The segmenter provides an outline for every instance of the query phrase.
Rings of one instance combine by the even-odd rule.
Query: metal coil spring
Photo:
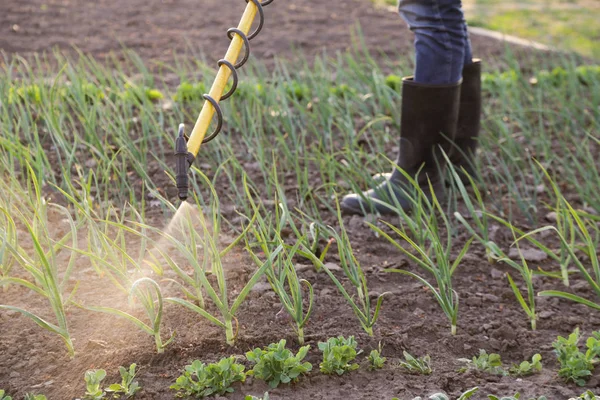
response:
[[[259,25],[253,32],[247,35],[237,28],[231,28],[227,30],[227,35],[230,40],[233,40],[235,34],[239,35],[242,39],[244,43],[245,53],[242,59],[234,65],[228,61],[224,59],[218,61],[219,68],[224,65],[230,69],[232,75],[233,81],[231,89],[221,97],[221,101],[229,98],[236,91],[238,84],[238,78],[237,69],[241,68],[248,60],[250,56],[250,40],[254,39],[261,31],[264,25],[264,12],[263,7],[270,4],[275,0],[264,0],[261,2],[258,0],[246,0],[246,2],[251,1],[256,5],[259,15]],[[220,132],[223,126],[223,114],[219,103],[212,97],[208,94],[204,94],[203,97],[206,101],[210,102],[217,114],[217,126],[212,134],[205,138],[202,143],[207,143],[213,140]]]

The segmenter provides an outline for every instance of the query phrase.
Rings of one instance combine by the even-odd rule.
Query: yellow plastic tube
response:
[[[205,101],[191,134],[187,143],[187,150],[196,157],[205,137],[215,112],[214,108],[210,102]],[[222,65],[219,70],[209,93],[212,98],[219,102],[223,94],[231,74],[230,70],[226,65]],[[250,34],[249,33],[258,10],[257,6],[252,1],[248,1],[245,11],[237,28],[246,34]],[[244,42],[240,35],[235,34],[224,59],[235,65],[244,46]]]

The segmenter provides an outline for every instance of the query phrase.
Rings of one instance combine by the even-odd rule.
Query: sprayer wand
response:
[[[246,0],[247,4],[245,11],[237,28],[231,28],[226,32],[231,42],[224,59],[218,61],[219,70],[209,93],[203,95],[205,102],[189,138],[185,136],[184,124],[180,124],[175,145],[176,167],[176,183],[180,200],[187,200],[189,187],[189,171],[200,149],[201,145],[214,139],[221,131],[223,124],[223,114],[219,102],[228,98],[235,92],[238,84],[237,69],[241,68],[248,60],[250,55],[250,47],[249,42],[260,33],[264,25],[264,12],[263,7],[271,4],[274,0]],[[212,134],[206,137],[209,126],[216,111],[217,117],[217,126]],[[249,33],[257,13],[259,14],[259,25],[253,32]],[[229,77],[233,77],[233,83],[231,89],[223,95]],[[245,53],[241,60],[237,61],[244,47]]]

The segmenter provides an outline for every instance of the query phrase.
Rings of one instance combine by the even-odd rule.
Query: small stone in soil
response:
[[[296,263],[295,268],[297,272],[302,272],[310,270],[314,268],[314,266],[310,264],[297,264]]]
[[[262,293],[267,291],[271,289],[271,285],[267,282],[259,282],[250,290],[253,292]]]
[[[557,220],[557,213],[555,212],[551,212],[547,214],[546,213],[545,219],[550,222],[556,222]]]
[[[512,259],[521,259],[521,254],[526,261],[534,262],[538,262],[546,260],[549,256],[543,251],[531,248],[521,248],[520,250],[517,248],[511,248],[509,252],[509,257]]]
[[[483,299],[490,302],[494,302],[495,303],[500,301],[500,299],[498,296],[491,294],[487,293],[482,295]]]
[[[376,291],[370,291],[369,294],[369,298],[372,299],[377,299],[381,294],[380,292]]]
[[[353,231],[359,229],[363,227],[365,223],[363,218],[357,215],[353,215],[350,219],[347,225],[349,229]]]
[[[338,265],[334,263],[329,262],[325,264],[324,267],[331,271],[342,271],[342,268]]]

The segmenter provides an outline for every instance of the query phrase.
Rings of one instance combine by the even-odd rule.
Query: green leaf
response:
[[[573,301],[578,303],[583,304],[593,309],[600,310],[600,304],[597,304],[579,296],[569,293],[560,291],[552,290],[547,290],[538,293],[538,296],[545,297],[558,297]]]

